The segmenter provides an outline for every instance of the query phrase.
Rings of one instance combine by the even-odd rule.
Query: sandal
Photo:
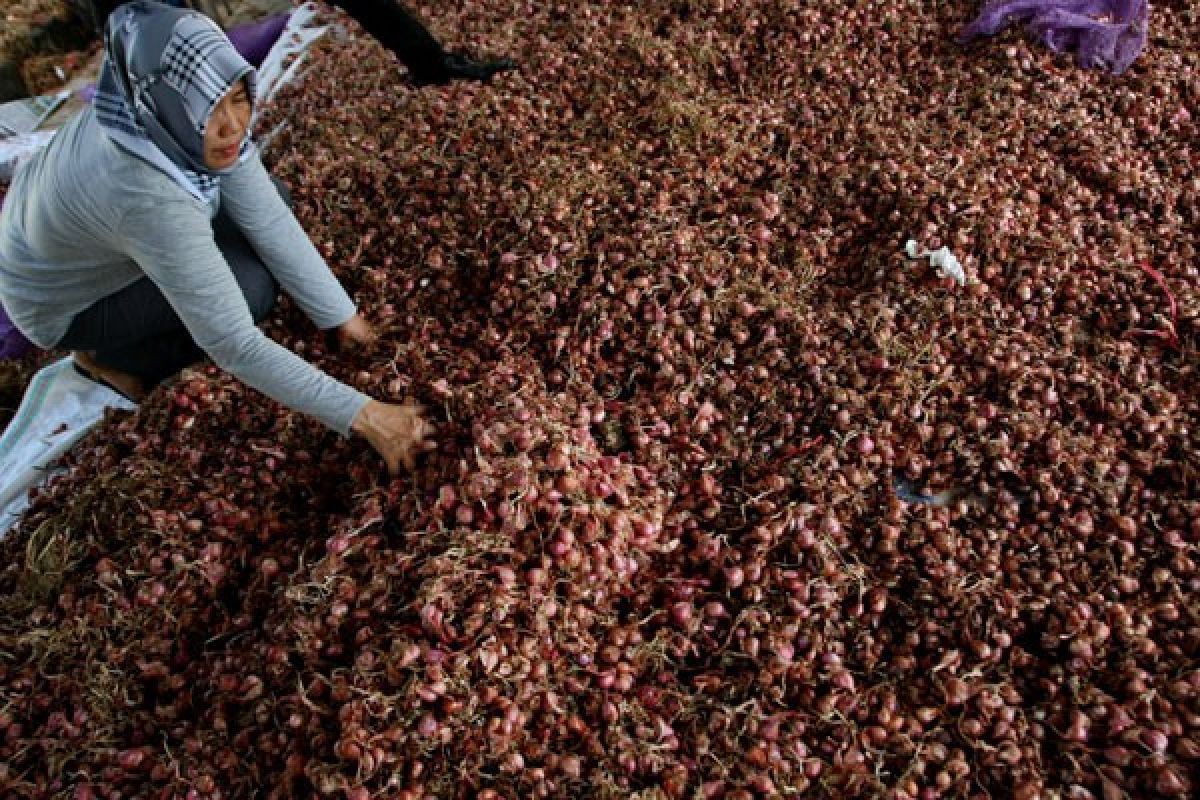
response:
[[[138,404],[140,402],[126,393],[107,380],[92,373],[81,365],[76,361],[72,360],[73,367],[80,376],[88,380],[101,385],[109,389],[134,404]]]

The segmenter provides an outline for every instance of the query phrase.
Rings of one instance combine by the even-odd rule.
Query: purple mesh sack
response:
[[[1075,51],[1080,64],[1085,67],[1105,67],[1118,75],[1125,71],[1141,52],[1145,45],[1148,28],[1148,0],[999,0],[987,4],[977,18],[960,32],[959,38],[962,43],[981,36],[994,35],[1012,22],[1026,22],[1029,30],[1040,38],[1054,52]]]
[[[28,340],[16,327],[11,321],[2,305],[0,305],[0,359],[13,359],[18,358],[35,349],[35,345]]]
[[[257,68],[261,66],[266,57],[286,26],[290,15],[285,14],[269,17],[260,21],[238,26],[227,31],[227,35],[234,47],[247,61]]]
[[[4,307],[0,304],[0,359],[9,359],[18,358],[35,349],[35,345],[27,339],[11,321]],[[0,193],[0,208],[2,208],[6,197],[6,193]]]

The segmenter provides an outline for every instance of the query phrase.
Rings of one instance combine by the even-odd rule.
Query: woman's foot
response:
[[[441,62],[434,69],[412,74],[411,79],[415,86],[420,87],[431,85],[443,85],[455,80],[468,80],[488,82],[493,75],[516,68],[516,64],[511,58],[504,58],[488,61],[476,60],[459,53],[447,53]]]
[[[90,353],[83,351],[73,351],[73,357],[77,368],[90,379],[105,385],[134,402],[140,402],[144,399],[146,392],[143,382],[136,376],[107,367],[98,364]]]

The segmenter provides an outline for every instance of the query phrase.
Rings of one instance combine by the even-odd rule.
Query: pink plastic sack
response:
[[[987,4],[978,17],[960,32],[959,41],[966,42],[978,37],[994,35],[1012,22],[1026,22],[1029,30],[1037,36],[1054,52],[1075,51],[1080,64],[1086,68],[1104,67],[1119,75],[1124,72],[1143,50],[1147,38],[1149,13],[1147,0],[1000,0]]]

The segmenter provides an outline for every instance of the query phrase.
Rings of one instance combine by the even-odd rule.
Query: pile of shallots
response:
[[[978,9],[924,1],[848,3],[699,0],[557,4],[488,0],[416,7],[456,47],[517,57],[521,69],[486,84],[414,90],[393,57],[356,31],[318,46],[305,79],[264,115],[273,170],[291,187],[302,223],[384,338],[372,353],[340,354],[286,301],[268,334],[378,399],[421,398],[439,426],[438,447],[413,474],[391,481],[365,441],[341,439],[207,367],[190,371],[87,439],[0,551],[0,795],[16,798],[769,798],[1181,798],[1194,795],[1200,746],[1200,359],[1195,99],[1200,95],[1193,4],[1156,5],[1150,47],[1122,78],[1081,69],[1014,31],[962,49],[952,36]],[[910,237],[924,249],[951,248],[968,275],[962,287],[903,252]]]

